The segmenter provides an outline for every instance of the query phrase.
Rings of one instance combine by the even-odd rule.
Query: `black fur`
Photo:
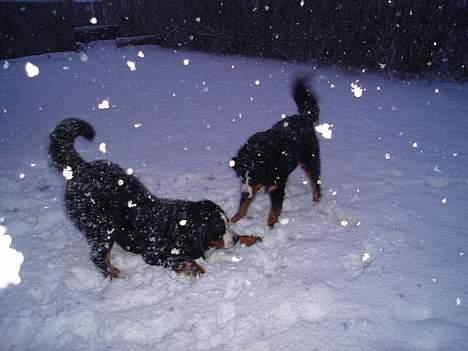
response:
[[[270,129],[257,133],[250,137],[238,152],[237,156],[233,158],[231,164],[238,177],[242,177],[242,183],[250,186],[250,196],[245,185],[242,192],[239,209],[231,220],[235,222],[246,216],[248,208],[258,190],[262,187],[269,193],[271,202],[271,209],[268,219],[268,223],[271,227],[276,223],[281,212],[284,195],[284,191],[289,174],[300,164],[304,169],[311,181],[314,201],[319,201],[321,195],[320,190],[320,155],[319,144],[315,131],[315,126],[319,118],[319,108],[317,99],[313,93],[308,89],[304,78],[300,78],[294,82],[292,90],[293,97],[297,105],[299,114],[288,117],[278,122]]]
[[[142,255],[146,263],[153,265],[160,265],[177,270],[200,268],[192,261],[203,256],[211,242],[221,240],[227,229],[224,212],[219,206],[208,200],[197,202],[161,199],[151,194],[137,178],[128,174],[120,167],[107,161],[86,162],[78,155],[73,145],[75,138],[79,136],[92,140],[95,134],[93,129],[87,122],[76,119],[66,119],[59,124],[50,136],[49,152],[53,166],[60,171],[71,167],[72,178],[67,181],[65,188],[65,204],[69,217],[85,236],[91,247],[91,259],[98,269],[106,275],[113,277],[118,275],[118,270],[110,264],[110,251],[115,241],[126,250]]]

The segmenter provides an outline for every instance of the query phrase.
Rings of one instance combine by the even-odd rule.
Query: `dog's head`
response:
[[[247,162],[245,162],[237,157],[235,157],[230,160],[229,165],[236,173],[237,177],[241,178],[241,196],[248,198],[253,198],[258,191],[265,185],[265,181],[269,178],[265,171],[264,163],[262,160],[258,160]]]
[[[205,200],[200,202],[200,212],[201,220],[205,246],[208,248],[229,248],[233,246],[236,240],[229,227],[227,216],[221,208],[211,201]]]

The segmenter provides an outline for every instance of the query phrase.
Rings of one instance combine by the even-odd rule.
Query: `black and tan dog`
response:
[[[88,162],[84,161],[74,148],[74,139],[80,136],[92,141],[95,135],[93,128],[87,122],[76,119],[66,119],[59,124],[50,136],[49,154],[54,167],[68,179],[65,188],[65,201],[67,212],[73,222],[85,236],[91,248],[91,260],[104,275],[111,278],[119,276],[119,270],[110,263],[110,252],[115,242],[126,250],[142,255],[145,262],[152,265],[161,265],[189,275],[197,275],[205,271],[194,260],[203,256],[210,247],[218,248],[229,247],[238,241],[248,246],[256,242],[258,238],[251,236],[237,236],[229,229],[227,217],[221,208],[213,202],[207,200],[196,202],[160,199],[150,193],[136,177],[128,174],[119,166],[103,160]]]
[[[238,211],[230,220],[235,223],[246,216],[248,209],[256,194],[262,188],[270,194],[271,208],[267,222],[270,227],[277,223],[281,212],[285,191],[286,182],[291,172],[300,164],[305,171],[311,182],[314,202],[319,201],[321,196],[320,185],[320,155],[319,144],[315,131],[315,125],[318,121],[319,115],[318,101],[312,91],[308,89],[304,77],[295,81],[293,85],[292,94],[298,108],[298,114],[285,118],[266,131],[259,132],[250,137],[238,152],[237,156],[230,161],[230,165],[242,180],[240,205]]]

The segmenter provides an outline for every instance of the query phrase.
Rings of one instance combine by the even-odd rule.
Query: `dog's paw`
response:
[[[279,215],[275,213],[270,213],[267,220],[267,224],[271,229],[277,223],[278,223],[279,218],[278,220]]]
[[[118,278],[120,275],[121,274],[119,269],[112,265],[109,265],[105,274],[106,278],[107,278],[110,280],[115,279],[113,278]]]
[[[205,273],[205,270],[199,265],[194,261],[185,261],[181,263],[180,263],[178,267],[175,269],[176,273],[181,274],[182,274],[193,277],[197,277]]]
[[[248,247],[253,245],[258,242],[261,242],[263,238],[252,235],[240,235],[239,239],[239,243]]]

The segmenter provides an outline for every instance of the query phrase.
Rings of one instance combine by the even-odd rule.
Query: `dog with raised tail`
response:
[[[102,160],[88,162],[83,159],[74,148],[75,138],[82,137],[92,141],[96,133],[89,123],[78,119],[64,119],[50,135],[49,153],[52,165],[66,177],[65,194],[65,204],[68,215],[77,227],[85,236],[90,246],[92,263],[107,277],[114,278],[119,276],[119,270],[110,262],[112,246],[116,243],[126,250],[141,255],[146,263],[168,267],[177,272],[195,276],[206,271],[194,260],[204,256],[206,251],[211,248],[228,248],[239,242],[248,246],[260,240],[257,236],[239,236],[229,228],[228,219],[223,210],[216,204],[208,200],[194,202],[190,201],[161,199],[151,194],[137,178],[111,162]]]
[[[318,202],[321,198],[320,161],[320,152],[318,139],[314,128],[319,119],[319,108],[318,101],[314,93],[307,86],[305,78],[299,78],[294,81],[292,89],[292,95],[298,109],[298,114],[283,119],[275,124],[269,129],[252,135],[240,149],[236,157],[232,158],[229,164],[241,179],[241,192],[240,203],[237,213],[230,219],[234,223],[245,217],[249,207],[258,191],[262,189],[269,193],[271,208],[266,223],[271,227],[278,222],[282,209],[285,192],[285,187],[290,173],[294,171],[297,166],[301,165],[310,180],[314,202]]]

